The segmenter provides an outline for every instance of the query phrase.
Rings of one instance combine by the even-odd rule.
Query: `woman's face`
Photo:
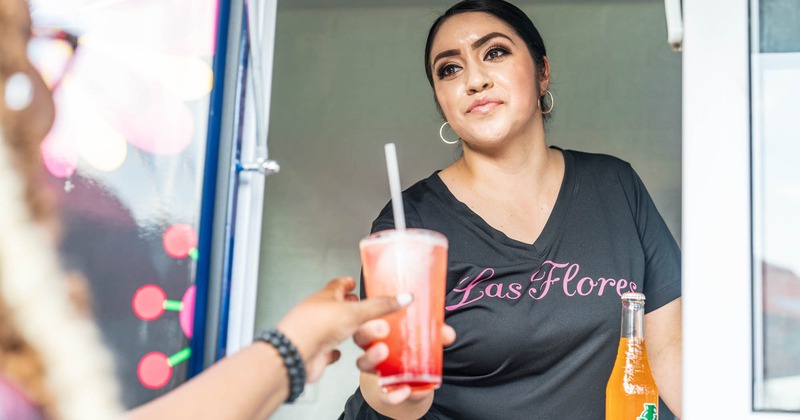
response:
[[[512,136],[524,135],[537,124],[541,124],[541,117],[538,105],[538,92],[546,89],[548,81],[545,74],[537,87],[536,67],[526,44],[513,28],[501,20],[489,14],[480,12],[470,12],[456,15],[445,21],[439,29],[432,43],[431,58],[435,95],[446,119],[463,140],[473,146],[494,144]]]

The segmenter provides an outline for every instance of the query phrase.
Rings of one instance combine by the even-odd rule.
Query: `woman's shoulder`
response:
[[[438,175],[439,169],[429,176],[416,182],[402,192],[403,203],[408,227],[421,227],[421,219],[423,214],[427,214],[431,211],[430,207],[435,206],[442,194],[445,187]],[[394,227],[392,204],[390,200],[385,205],[373,223],[373,231],[386,229],[390,229]]]
[[[635,172],[630,163],[616,156],[608,154],[572,150],[564,149],[565,160],[568,160],[573,166],[577,175],[579,176],[583,175],[601,179],[607,177],[612,177],[622,179],[630,179]]]
[[[429,176],[418,181],[408,188],[403,191],[403,198],[411,201],[415,204],[425,203],[431,194],[440,195],[446,187],[439,176],[440,170],[437,170]]]
[[[568,149],[564,149],[563,152],[572,156],[576,164],[587,167],[594,166],[605,168],[619,169],[620,168],[625,169],[631,167],[630,163],[616,156],[608,154],[582,151]]]

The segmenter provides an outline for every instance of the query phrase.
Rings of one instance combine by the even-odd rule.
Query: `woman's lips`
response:
[[[490,112],[497,107],[503,103],[502,101],[493,99],[480,99],[475,101],[468,107],[467,112],[469,114],[476,114],[481,115],[486,114]]]

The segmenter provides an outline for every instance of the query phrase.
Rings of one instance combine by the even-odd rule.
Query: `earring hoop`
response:
[[[443,133],[444,127],[450,124],[448,122],[444,122],[440,128],[439,133],[441,140],[445,143],[449,145],[452,145],[458,143],[458,140],[452,141],[447,140],[444,136]]]
[[[34,87],[30,77],[26,74],[22,72],[16,72],[6,80],[4,92],[4,102],[7,108],[13,111],[20,111],[26,109],[32,102],[34,94]]]
[[[548,90],[546,90],[545,94],[541,96],[539,100],[540,104],[540,108],[542,111],[542,115],[546,115],[550,114],[553,110],[554,106],[554,98],[552,93]],[[543,103],[543,99],[545,95],[549,95],[550,101],[550,107],[546,110],[544,110]]]

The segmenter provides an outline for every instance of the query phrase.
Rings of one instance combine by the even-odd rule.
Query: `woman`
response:
[[[304,383],[317,381],[327,365],[337,360],[339,355],[335,347],[368,321],[408,305],[413,297],[407,294],[358,302],[352,293],[356,282],[351,278],[336,278],[296,306],[280,320],[276,328],[259,335],[256,342],[219,362],[178,388],[126,414],[121,409],[110,354],[102,345],[96,327],[70,296],[68,282],[60,269],[53,239],[57,220],[40,180],[42,171],[38,147],[54,121],[54,108],[50,92],[27,58],[26,48],[32,32],[26,3],[22,0],[2,0],[0,4],[0,232],[0,338],[0,419],[28,420],[46,418],[72,419],[157,418],[207,418],[245,419],[266,417],[287,400],[294,400],[302,390]],[[385,355],[385,351],[376,346],[357,360],[360,368],[370,372]],[[384,337],[388,329],[385,322],[377,320],[365,324],[361,335],[376,339]],[[454,340],[453,330],[445,326],[443,333],[447,342]]]
[[[663,401],[680,416],[681,346],[680,251],[632,166],[614,157],[558,149],[547,145],[543,120],[553,109],[553,97],[548,89],[551,71],[541,36],[528,17],[516,7],[501,0],[467,0],[454,5],[433,23],[426,45],[425,68],[439,110],[463,146],[463,156],[454,163],[404,191],[407,225],[440,231],[449,238],[450,248],[445,321],[456,329],[459,339],[445,350],[443,384],[437,391],[411,393],[407,388],[384,394],[373,374],[362,373],[359,391],[347,403],[344,419],[394,418],[399,419],[603,419],[605,388],[619,344],[621,293],[635,290],[647,295],[645,330],[650,362]],[[391,207],[387,205],[373,224],[373,232],[393,228]],[[369,340],[356,336],[356,343],[368,348]]]

